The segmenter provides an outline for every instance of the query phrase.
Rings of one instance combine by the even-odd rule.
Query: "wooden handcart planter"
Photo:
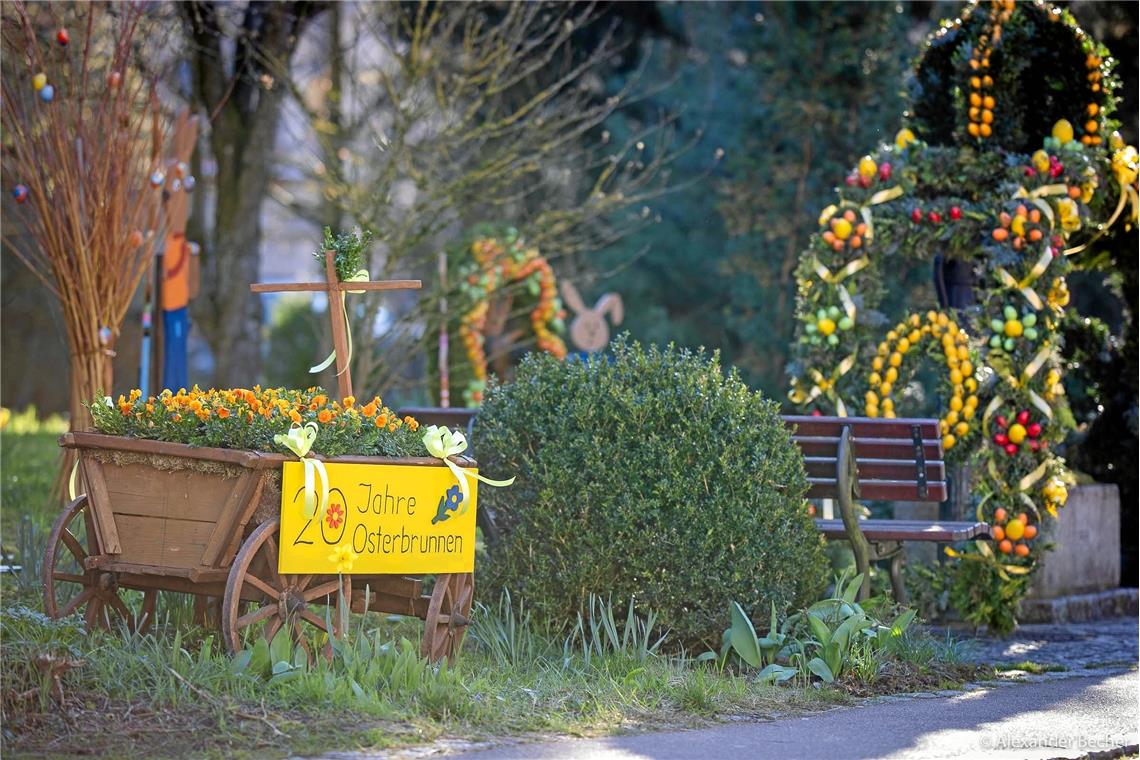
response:
[[[296,458],[251,451],[209,448],[75,431],[61,436],[60,446],[76,449],[87,492],[68,505],[53,526],[45,553],[43,579],[46,612],[58,618],[83,609],[87,626],[108,625],[120,618],[133,628],[143,629],[152,622],[158,590],[196,595],[195,611],[220,606],[220,624],[227,649],[237,651],[251,634],[271,638],[285,625],[296,643],[303,645],[314,631],[326,634],[325,651],[330,653],[339,615],[325,613],[343,591],[352,612],[370,611],[419,617],[425,621],[421,653],[433,661],[453,657],[464,634],[473,600],[473,573],[438,574],[430,595],[423,595],[423,577],[399,575],[291,575],[278,573],[280,489],[281,464]],[[354,464],[444,467],[439,459],[348,456],[323,460]],[[130,608],[122,594],[130,589],[142,594],[137,611]],[[462,467],[476,466],[470,458],[453,458]]]

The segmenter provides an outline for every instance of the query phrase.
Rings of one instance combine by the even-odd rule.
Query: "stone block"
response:
[[[1135,619],[1138,613],[1138,590],[1134,588],[1116,588],[1093,593],[1045,599],[1029,598],[1021,600],[1018,615],[1019,622],[1031,623],[1067,624],[1121,618]]]
[[[1121,577],[1120,552],[1120,500],[1118,488],[1111,484],[1088,484],[1072,488],[1066,505],[1058,511],[1058,518],[1045,528],[1044,539],[1054,544],[1054,548],[1044,556],[1032,581],[1029,596],[1039,600],[1093,593],[1119,587]]]

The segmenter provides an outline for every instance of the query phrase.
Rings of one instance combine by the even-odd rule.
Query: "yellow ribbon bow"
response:
[[[292,427],[287,434],[274,436],[274,443],[288,449],[299,457],[304,467],[304,517],[311,518],[319,512],[322,516],[329,505],[329,482],[326,468],[322,462],[307,456],[318,434],[318,425],[314,422],[309,422],[304,427]],[[319,474],[321,488],[319,501],[314,482]]]
[[[338,375],[342,373],[348,369],[352,354],[352,333],[345,301],[346,293],[360,294],[366,292],[363,290],[340,291],[340,303],[345,326],[347,345],[347,355],[345,359],[344,368]],[[336,358],[335,348],[321,363],[310,368],[309,373],[319,373],[332,364]],[[361,269],[343,282],[356,282],[367,281],[371,278],[367,269]]]
[[[514,476],[506,480],[492,480],[468,469],[461,468],[451,461],[448,457],[460,454],[467,449],[467,440],[463,434],[443,426],[432,425],[426,428],[423,441],[430,456],[440,459],[450,469],[457,479],[463,497],[460,508],[455,514],[460,515],[465,513],[470,504],[468,484],[466,478],[470,477],[495,487],[509,487],[515,480]]]

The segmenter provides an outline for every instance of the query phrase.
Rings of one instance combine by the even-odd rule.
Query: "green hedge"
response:
[[[557,626],[574,621],[589,594],[612,595],[616,603],[635,597],[639,608],[657,610],[662,624],[685,644],[718,644],[731,599],[752,610],[768,611],[771,600],[781,612],[811,603],[824,586],[826,568],[821,539],[803,505],[807,482],[800,454],[778,416],[778,405],[750,391],[733,372],[723,376],[716,356],[676,349],[644,348],[621,337],[610,346],[612,355],[562,362],[544,354],[531,354],[521,363],[513,384],[492,386],[478,418],[474,441],[482,470],[495,476],[518,475],[513,487],[480,489],[480,506],[494,511],[497,535],[488,540],[489,561],[479,565],[480,587],[493,598],[506,586],[538,616]]]

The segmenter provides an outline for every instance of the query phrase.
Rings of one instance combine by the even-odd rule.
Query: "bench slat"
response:
[[[945,481],[927,481],[927,497],[919,499],[918,494],[918,485],[916,481],[897,480],[859,481],[860,499],[907,501],[938,502],[947,499],[947,487]],[[809,477],[808,498],[838,498],[838,493],[836,478],[827,478]]]
[[[866,538],[871,541],[911,541],[950,542],[989,537],[989,527],[983,523],[963,522],[933,522],[890,520],[860,520],[859,525]],[[841,519],[816,519],[815,524],[827,539],[843,539],[847,535]]]
[[[909,439],[860,439],[856,438],[854,442],[857,457],[900,460],[914,462],[914,443]],[[795,435],[792,440],[798,445],[805,456],[827,456],[833,459],[837,456],[838,436],[805,436]],[[942,454],[939,441],[923,441],[924,458],[929,462],[942,460]]]
[[[913,418],[880,419],[864,418],[836,418],[805,416],[786,416],[782,417],[787,427],[794,427],[797,435],[818,436],[838,436],[840,430],[846,426],[851,427],[853,435],[857,438],[862,436],[878,438],[890,437],[910,440],[913,426],[918,426],[921,437],[925,440],[940,440],[941,434],[936,420]]]
[[[917,469],[914,461],[905,462],[899,460],[868,458],[857,458],[859,481],[864,484],[876,480],[908,480],[916,477]],[[805,467],[809,476],[820,477],[834,476],[836,468],[836,461],[834,457],[818,457],[804,456]],[[943,462],[927,460],[925,469],[927,482],[945,480],[945,468]]]

